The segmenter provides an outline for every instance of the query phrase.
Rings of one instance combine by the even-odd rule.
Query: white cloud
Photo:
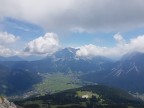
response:
[[[6,56],[4,57],[9,56],[13,56],[18,54],[20,52],[13,50],[11,50],[11,49],[4,46],[0,45],[0,56]]]
[[[20,20],[24,20],[41,25],[51,31],[71,30],[83,32],[84,31],[119,31],[127,29],[135,28],[144,26],[144,0],[124,0],[126,1],[120,0],[0,0],[0,17],[10,17],[15,18]]]
[[[0,42],[1,44],[6,43],[6,44],[9,43],[14,43],[19,39],[21,38],[19,37],[14,35],[6,32],[0,32]]]
[[[81,49],[76,52],[77,56],[82,57],[89,57],[87,58],[97,56],[99,55],[113,58],[116,57],[120,57],[125,54],[131,52],[135,51],[144,52],[144,43],[143,45],[144,39],[144,35],[137,36],[136,38],[132,39],[128,42],[127,43],[122,41],[125,41],[122,36],[118,33],[119,34],[114,35],[114,40],[115,38],[118,43],[118,45],[117,45],[114,47],[102,47],[90,44],[91,45],[85,45],[79,48]],[[121,44],[119,44],[120,41]]]
[[[104,47],[97,46],[90,44],[89,45],[85,45],[79,48],[81,49],[76,52],[77,56],[82,57],[91,58],[97,56],[101,56],[112,57],[116,57],[121,55],[118,55],[123,53],[118,53],[122,51],[118,49],[120,48],[114,48],[116,47],[112,48]]]
[[[59,46],[60,48],[59,41],[57,34],[53,33],[46,33],[45,35],[37,38],[31,41],[27,44],[25,48],[25,52],[28,52],[34,54],[51,54],[58,50]]]
[[[125,42],[125,40],[120,33],[118,33],[113,36],[115,40],[116,40],[118,44],[124,44]]]
[[[0,32],[0,56],[13,56],[18,54],[20,52],[12,48],[14,46],[12,45],[18,44],[16,42],[21,38],[19,37],[14,35],[6,32]]]

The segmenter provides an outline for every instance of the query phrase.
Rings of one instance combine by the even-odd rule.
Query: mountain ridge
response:
[[[135,108],[143,107],[144,103],[139,99],[134,97],[127,92],[122,90],[117,89],[102,85],[87,85],[79,88],[67,90],[52,94],[48,94],[44,96],[37,97],[33,97],[20,101],[16,101],[17,104],[26,108],[40,108],[43,104],[43,108],[51,107],[62,108],[129,108],[129,106],[133,106]]]
[[[112,61],[111,59],[101,56],[97,56],[90,59],[88,58],[81,58],[76,55],[76,51],[79,49],[70,48],[66,48],[58,51],[52,55],[44,58],[40,60],[32,61],[0,61],[1,69],[1,71],[4,70],[6,74],[4,74],[5,79],[1,79],[0,82],[7,82],[3,84],[9,87],[8,83],[17,82],[15,88],[19,85],[18,82],[21,81],[25,84],[29,82],[25,81],[24,80],[27,77],[34,80],[32,82],[29,80],[30,85],[28,86],[31,87],[35,83],[39,82],[41,78],[38,74],[39,73],[47,73],[51,74],[54,73],[61,72],[65,74],[69,73],[80,74],[79,78],[85,81],[91,81],[95,83],[98,83],[112,86],[135,92],[144,92],[143,86],[144,87],[143,81],[144,82],[143,78],[144,76],[144,55],[143,53],[135,52],[124,55],[119,61]],[[18,78],[21,76],[22,77],[23,76],[23,81],[22,79]],[[13,76],[13,75],[17,75],[17,77]]]

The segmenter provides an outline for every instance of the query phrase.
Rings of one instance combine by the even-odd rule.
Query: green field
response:
[[[69,89],[76,88],[80,87],[80,80],[78,80],[76,76],[72,74],[54,73],[56,74],[46,74],[42,75],[43,79],[44,80],[40,83],[34,86],[35,90],[39,93],[42,94],[49,93],[53,93]]]

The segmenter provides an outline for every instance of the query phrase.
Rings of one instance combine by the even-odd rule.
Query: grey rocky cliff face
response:
[[[17,108],[15,104],[12,102],[10,102],[5,98],[0,97],[0,108]]]

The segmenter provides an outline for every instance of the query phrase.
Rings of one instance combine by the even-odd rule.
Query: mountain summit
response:
[[[85,59],[77,57],[76,52],[79,49],[69,48],[64,48],[66,49],[61,49],[63,50],[58,51],[52,55],[51,56],[47,56],[46,58],[41,60],[35,61],[33,63],[34,66],[38,68],[35,69],[41,72],[43,71],[44,72],[62,72],[66,73],[70,71],[75,72],[82,72],[82,73],[95,71],[95,72],[101,69],[105,69],[105,66],[106,68],[109,63],[110,65],[112,61],[109,59],[105,57],[99,56],[96,57],[92,59]]]

